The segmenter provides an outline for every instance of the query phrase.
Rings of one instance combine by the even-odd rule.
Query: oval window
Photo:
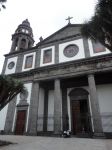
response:
[[[74,57],[76,54],[77,56],[77,54],[79,51],[79,47],[77,45],[73,44],[70,45],[67,46],[67,48],[66,46],[63,52],[65,56],[71,58],[69,57]]]
[[[8,64],[8,69],[12,69],[15,65],[15,63],[13,61]]]

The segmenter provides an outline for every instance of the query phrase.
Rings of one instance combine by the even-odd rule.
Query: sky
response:
[[[0,73],[2,70],[4,59],[4,54],[6,54],[10,52],[11,44],[12,43],[11,38],[15,31],[18,25],[22,23],[23,20],[28,19],[33,30],[34,37],[35,43],[34,45],[39,42],[39,38],[41,37],[45,38],[52,34],[61,28],[67,25],[67,23],[66,18],[69,16],[74,18],[71,21],[72,24],[82,23],[86,20],[89,20],[94,13],[95,6],[97,2],[97,0],[7,0],[6,7],[5,11],[2,9],[0,13]]]

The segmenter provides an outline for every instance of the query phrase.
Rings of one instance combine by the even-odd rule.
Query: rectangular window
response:
[[[25,68],[24,66],[25,70],[27,68],[31,68],[33,63],[33,55],[29,55],[31,56],[27,56],[25,62]]]
[[[47,63],[52,62],[52,49],[47,49],[49,50],[45,50],[43,56],[43,63]]]

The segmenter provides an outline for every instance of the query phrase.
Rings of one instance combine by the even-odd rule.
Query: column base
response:
[[[104,139],[106,138],[104,133],[103,132],[101,133],[102,132],[98,133],[94,132],[93,134],[93,138],[97,138]]]
[[[37,136],[37,133],[31,133],[31,132],[26,135],[34,136]]]
[[[37,136],[37,132],[34,132],[30,131],[26,133],[28,134],[27,135],[33,136]]]
[[[11,131],[7,132],[9,131],[2,131],[4,132],[0,132],[0,135],[14,135],[14,132],[9,132]]]

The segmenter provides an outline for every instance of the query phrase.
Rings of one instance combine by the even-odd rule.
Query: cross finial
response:
[[[68,24],[71,24],[70,20],[74,17],[67,16],[69,17],[65,20],[68,20]]]

